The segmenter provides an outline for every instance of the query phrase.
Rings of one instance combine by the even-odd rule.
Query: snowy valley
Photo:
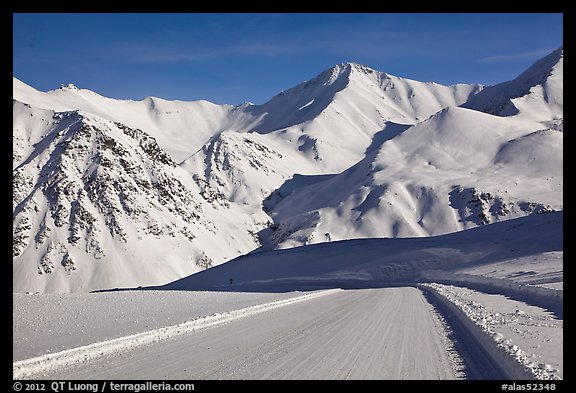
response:
[[[411,374],[400,363],[386,378],[563,378],[561,347],[563,275],[563,47],[542,58],[515,79],[491,86],[460,84],[448,86],[393,76],[356,63],[343,63],[275,96],[264,104],[219,105],[204,101],[169,101],[151,96],[141,101],[117,100],[69,84],[44,93],[13,78],[13,265],[14,343],[15,378],[87,378],[78,360],[85,356],[103,364],[106,356],[121,364],[127,350],[144,357],[139,334],[150,333],[143,342],[156,343],[159,357],[169,353],[158,345],[195,330],[204,332],[203,343],[212,343],[208,325],[234,331],[226,321],[243,318],[238,328],[251,341],[249,320],[297,307],[312,328],[325,329],[313,312],[328,307],[354,307],[346,295],[369,301],[385,293],[398,303],[364,307],[358,318],[395,312],[417,301],[431,332],[423,345],[450,347],[451,356],[442,357],[443,372],[423,365],[422,374]],[[472,320],[480,327],[474,338],[495,360],[508,355],[517,363],[492,372],[461,355],[474,349],[453,347],[450,338],[459,334],[446,315]],[[219,364],[216,375],[204,370],[158,374],[156,378],[295,378],[297,372],[282,374],[281,368],[256,369],[237,353],[240,366]],[[92,316],[78,312],[75,330],[42,313],[43,306],[70,313],[98,303]],[[310,378],[345,378],[345,372],[329,374],[319,369],[300,370]],[[380,378],[375,365],[366,362],[366,374],[352,374],[352,378]],[[295,358],[270,352],[270,357],[298,369]],[[117,326],[97,324],[112,306]],[[131,313],[136,304],[148,313],[150,320]],[[290,330],[291,319],[282,313],[277,323]],[[312,356],[324,345],[319,342],[308,359],[311,365],[324,355]],[[344,311],[335,326],[358,328],[345,321]],[[366,325],[380,326],[375,317],[367,318]],[[177,315],[165,311],[174,307],[186,310]],[[222,319],[203,321],[214,312]],[[121,321],[126,316],[135,323],[129,327]],[[499,305],[506,305],[506,313],[497,313]],[[523,328],[539,321],[538,329]],[[139,377],[137,369],[125,375]],[[219,351],[227,353],[226,340]]]

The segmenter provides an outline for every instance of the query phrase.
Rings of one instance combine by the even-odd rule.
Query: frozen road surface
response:
[[[412,287],[387,288],[339,290],[250,314],[205,328],[133,346],[101,356],[55,368],[37,369],[38,373],[28,377],[46,379],[188,379],[192,380],[205,379],[454,379],[463,377],[458,368],[459,356],[454,352],[445,327],[435,310],[427,301],[420,290]]]

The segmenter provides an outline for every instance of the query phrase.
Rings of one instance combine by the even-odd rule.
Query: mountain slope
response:
[[[224,131],[210,140],[202,149],[183,162],[180,166],[189,172],[195,178],[209,185],[220,193],[230,202],[252,206],[260,211],[262,200],[285,181],[293,176],[296,171],[317,172],[318,168],[313,163],[291,146],[263,135],[254,132],[244,133],[229,131]]]
[[[258,120],[249,133],[230,130],[218,133],[201,149],[183,162],[183,167],[235,201],[254,206],[260,206],[265,198],[296,174],[321,175],[340,172],[357,163],[376,142],[395,133],[402,124],[411,125],[445,107],[459,105],[482,88],[477,85],[466,85],[444,86],[433,83],[425,83],[396,77],[353,63],[345,63],[328,69],[315,78],[279,94],[263,105],[245,106],[245,111]],[[257,161],[248,157],[260,157]]]
[[[319,117],[329,117],[324,111],[330,107],[336,112],[343,110],[349,112],[341,114],[340,121],[348,121],[352,128],[366,127],[374,123],[378,129],[387,121],[406,123],[414,123],[433,114],[444,107],[458,105],[482,89],[481,85],[460,84],[451,86],[444,86],[434,83],[424,83],[387,74],[356,63],[342,63],[324,71],[315,78],[280,93],[263,105],[249,107],[249,111],[265,117],[254,129],[259,132],[268,132],[308,122]]]
[[[346,171],[308,186],[298,188],[278,199],[269,212],[275,223],[275,232],[269,232],[269,242],[275,246],[288,247],[324,241],[327,232],[333,240],[363,237],[394,237],[438,235],[538,212],[563,209],[563,132],[543,127],[539,123],[520,122],[459,108],[451,108],[440,112],[428,120],[405,130],[394,138],[383,143],[380,148]]]
[[[250,251],[259,244],[248,231],[258,229],[255,216],[237,210],[230,214],[230,204],[206,185],[197,183],[160,148],[154,139],[141,131],[82,112],[48,112],[14,101],[14,112],[22,116],[14,123],[13,218],[14,233],[13,250],[14,291],[68,292],[93,290],[114,286],[141,285],[145,283],[159,283],[209,267],[215,260],[220,262],[230,257]]]
[[[226,131],[269,133],[273,131],[279,131],[283,140],[303,148],[302,152],[317,160],[326,160],[319,165],[331,170],[342,170],[362,158],[364,149],[368,146],[374,133],[380,130],[388,120],[412,124],[420,118],[424,118],[449,105],[460,105],[482,88],[478,85],[458,85],[447,87],[432,83],[424,83],[391,76],[354,63],[344,63],[325,71],[315,78],[279,94],[263,105],[244,104],[239,106],[218,105],[205,101],[182,102],[150,97],[140,101],[110,99],[88,90],[69,85],[45,93],[38,91],[13,77],[14,99],[42,109],[61,111],[79,110],[141,129],[156,139],[161,147],[178,163],[185,159],[198,150],[214,136]],[[344,160],[331,160],[332,155],[344,152]]]
[[[555,259],[553,253],[563,250],[562,234],[563,212],[552,212],[545,214],[523,217],[454,233],[424,238],[378,239],[357,239],[325,243],[283,250],[275,250],[251,254],[165,285],[160,289],[181,290],[205,290],[260,291],[285,289],[292,290],[311,288],[344,286],[351,287],[383,283],[417,278],[423,271],[463,269],[469,266],[489,266],[496,263],[510,263],[510,271],[514,271],[514,261],[528,256]],[[231,277],[234,283],[228,283]]]
[[[285,248],[333,240],[373,237],[425,237],[445,234],[527,215],[563,209],[563,138],[562,103],[557,94],[562,85],[562,57],[551,57],[536,64],[514,81],[534,81],[529,94],[510,99],[519,109],[518,115],[504,116],[469,108],[486,89],[477,85],[444,86],[395,77],[354,63],[340,64],[260,105],[220,106],[205,101],[185,102],[148,98],[141,101],[115,100],[69,85],[44,94],[13,78],[13,291],[68,292],[143,285],[157,285],[201,270],[257,249]],[[533,100],[541,91],[546,92],[546,99]]]
[[[160,145],[171,157],[177,163],[188,157],[197,150],[213,135],[225,129],[235,129],[232,123],[236,122],[244,127],[245,123],[250,124],[249,120],[242,120],[246,116],[230,105],[219,105],[204,101],[185,102],[181,101],[169,101],[153,97],[148,97],[140,101],[109,99],[87,89],[79,89],[73,85],[63,86],[59,89],[46,92],[40,92],[13,77],[13,89],[14,99],[41,109],[53,110],[59,112],[77,110],[93,114],[105,119],[121,123],[133,128],[139,128],[156,139]]]
[[[345,63],[333,67],[323,72],[315,78],[277,95],[262,106],[250,106],[247,110],[262,120],[252,128],[257,132],[267,134],[273,132],[275,137],[291,143],[298,143],[298,148],[326,172],[339,172],[362,159],[375,134],[385,128],[391,123],[414,124],[446,107],[460,105],[483,88],[479,85],[465,85],[444,86],[433,83],[425,83],[386,74],[355,63]]]
[[[458,107],[449,107],[413,126],[390,125],[375,137],[365,157],[355,165],[340,173],[303,187],[294,188],[288,182],[270,196],[267,206],[275,223],[273,229],[264,233],[268,247],[284,248],[325,241],[329,236],[332,240],[365,237],[394,237],[438,235],[534,213],[563,209],[563,142],[562,121],[558,119],[557,107],[561,101],[555,100],[551,104],[538,103],[546,108],[532,115],[503,117]],[[544,80],[548,72],[541,61],[521,76],[529,75],[536,80]],[[554,78],[561,85],[562,67],[556,63]],[[538,79],[535,74],[535,69],[544,72]],[[549,65],[550,55],[543,64]]]
[[[477,110],[500,116],[524,115],[540,120],[561,119],[563,115],[563,47],[561,47],[535,63],[515,79],[492,86],[487,87],[480,93],[474,96],[463,105],[463,107]]]

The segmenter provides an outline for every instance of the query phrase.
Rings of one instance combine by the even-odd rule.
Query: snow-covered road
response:
[[[451,379],[463,377],[461,359],[454,350],[443,321],[418,289],[411,287],[398,287],[333,291],[323,296],[317,296],[232,320],[227,323],[150,343],[62,368],[54,369],[32,377],[54,379],[341,379]]]

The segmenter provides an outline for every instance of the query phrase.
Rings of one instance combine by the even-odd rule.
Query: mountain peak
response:
[[[355,62],[344,62],[331,67],[333,68],[344,69],[363,70],[375,72],[376,70],[373,69],[363,64],[362,64]]]
[[[536,62],[525,71],[514,79],[488,87],[465,103],[463,107],[477,110],[499,116],[512,116],[524,112],[533,117],[543,115],[546,120],[552,111],[555,114],[551,117],[561,116],[563,112],[563,48],[562,46]]]
[[[353,62],[345,62],[335,65],[325,72],[327,73],[338,74],[338,75],[346,73],[347,75],[351,75],[353,73],[360,73],[368,75],[376,73],[384,74],[379,71],[373,69],[365,65],[359,63]]]
[[[341,82],[339,84],[342,89],[354,75],[379,75],[387,79],[388,75],[361,64],[354,62],[344,62],[328,68],[314,78],[299,85],[296,87],[306,87],[318,85],[326,86],[329,85],[334,85],[337,81]]]
[[[73,83],[70,83],[66,84],[61,84],[60,86],[60,90],[65,91],[79,91],[79,90]]]
[[[371,74],[379,71],[373,69],[365,65],[353,62],[351,63],[347,63],[352,70],[355,71],[367,74]]]
[[[517,81],[522,81],[529,84],[542,84],[549,77],[553,70],[563,59],[563,47],[560,47],[541,59],[537,61],[530,67],[515,79]]]

